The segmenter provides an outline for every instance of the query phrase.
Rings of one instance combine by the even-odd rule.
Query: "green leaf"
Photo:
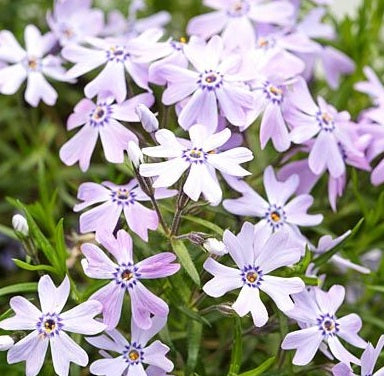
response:
[[[220,228],[220,227],[213,223],[204,219],[192,216],[186,215],[187,216],[182,216],[182,218],[201,225],[213,231],[219,235],[222,236],[223,234],[223,229]]]
[[[199,315],[198,311],[193,310],[188,308],[189,307],[181,306],[182,305],[176,307],[187,316],[192,319],[192,320],[208,326],[211,327],[211,325],[209,321],[200,315]]]
[[[66,273],[67,268],[66,265],[66,260],[68,256],[68,254],[64,236],[64,231],[63,224],[64,218],[60,219],[56,227],[55,232],[55,244],[57,252],[59,264],[63,273]]]
[[[37,289],[37,283],[35,282],[29,282],[25,283],[21,283],[8,286],[1,288],[0,289],[0,296],[1,296],[20,293],[35,292]]]
[[[20,260],[16,259],[12,259],[14,262],[19,268],[31,271],[45,271],[59,275],[58,271],[53,267],[49,265],[32,265]]]
[[[345,246],[345,244],[353,238],[359,230],[362,225],[364,221],[364,218],[361,218],[357,224],[355,226],[348,237],[338,244],[332,249],[322,254],[313,260],[314,265],[318,267],[319,266],[325,263],[333,256],[343,247]]]
[[[197,285],[200,286],[200,278],[195,266],[192,260],[188,250],[182,241],[173,239],[172,238],[171,243],[172,247],[180,262],[183,267],[188,274]]]
[[[384,286],[378,285],[367,285],[369,286],[365,286],[369,289],[377,292],[384,293]]]
[[[25,205],[18,200],[9,199],[10,202],[16,207],[24,212],[28,223],[30,236],[33,240],[38,248],[42,251],[49,262],[53,267],[52,269],[55,270],[55,273],[64,276],[65,272],[61,266],[57,256],[57,253],[52,245],[42,232],[38,226],[34,219]],[[42,270],[47,270],[46,268]]]
[[[228,376],[237,376],[241,366],[243,352],[242,347],[242,330],[241,321],[240,317],[235,316],[237,317],[233,318],[235,319],[234,330],[234,336],[232,348],[231,361]]]
[[[13,239],[17,240],[18,238],[14,230],[6,226],[0,224],[0,233],[1,233]]]
[[[202,335],[203,327],[201,323],[194,320],[189,321],[187,334],[188,340],[188,345],[187,370],[186,374],[188,375],[192,373],[195,369],[197,364],[201,341]]]
[[[275,364],[276,357],[274,356],[270,358],[269,358],[261,364],[261,365],[254,369],[240,374],[239,376],[256,376],[261,375]]]

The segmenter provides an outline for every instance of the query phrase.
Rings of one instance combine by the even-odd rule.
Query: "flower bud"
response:
[[[143,162],[143,155],[140,148],[139,147],[134,141],[130,141],[128,144],[128,155],[131,161],[136,168]]]
[[[148,107],[143,104],[139,104],[136,108],[136,112],[143,127],[146,132],[151,133],[152,133],[158,130],[159,126],[159,122],[154,113],[151,112]]]
[[[23,216],[20,214],[15,214],[12,219],[12,223],[14,230],[19,232],[23,234],[25,236],[27,236],[29,232],[29,227],[27,221],[24,216]]]
[[[204,243],[203,245],[206,250],[211,254],[219,256],[223,256],[223,255],[228,253],[228,251],[224,243],[214,238],[208,238]]]
[[[1,337],[0,335],[0,351],[5,351],[9,349],[13,346],[14,342],[14,341],[11,336],[6,335],[2,335]]]

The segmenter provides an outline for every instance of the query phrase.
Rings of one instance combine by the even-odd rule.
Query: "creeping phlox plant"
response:
[[[204,0],[196,4],[205,13],[192,16],[184,30],[166,10],[144,17],[151,9],[141,0],[130,0],[127,13],[99,10],[91,0],[54,0],[43,24],[25,26],[23,42],[9,30],[0,30],[0,94],[7,96],[22,94],[17,103],[25,112],[54,122],[55,144],[48,143],[49,134],[33,147],[42,152],[24,164],[37,164],[40,201],[31,205],[9,198],[19,213],[13,217],[13,231],[2,225],[0,231],[22,244],[19,259],[13,260],[20,269],[17,283],[0,289],[0,295],[15,295],[0,310],[0,339],[1,375],[71,375],[138,376],[193,375],[197,376],[318,375],[384,375],[384,368],[375,367],[384,344],[384,329],[380,251],[371,249],[384,245],[384,193],[378,194],[384,181],[384,87],[372,67],[364,66],[363,52],[369,38],[356,38],[358,52],[353,59],[336,47],[357,27],[379,37],[384,11],[382,0],[367,0],[359,12],[359,21],[334,22],[328,8],[332,0]],[[349,94],[366,104],[369,96],[374,106],[366,109],[349,101]],[[74,210],[65,214],[66,236],[62,219],[56,224],[56,213],[63,217],[64,204]],[[28,145],[15,135],[15,143],[26,149]],[[66,105],[66,118],[57,110]],[[37,273],[33,280],[23,269]],[[175,0],[172,7],[185,2]],[[60,121],[66,121],[66,133]]]

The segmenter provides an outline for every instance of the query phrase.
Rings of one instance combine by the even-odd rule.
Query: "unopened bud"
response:
[[[136,108],[136,112],[143,127],[146,132],[151,133],[152,133],[158,130],[159,126],[159,122],[154,113],[150,111],[148,107],[143,104],[139,104]]]
[[[194,244],[199,245],[203,245],[203,242],[204,244],[206,238],[203,233],[193,232],[192,232],[188,234],[188,239]]]
[[[133,164],[136,168],[143,162],[143,155],[141,150],[137,144],[133,141],[130,141],[128,144],[128,155]]]
[[[13,346],[14,342],[14,341],[11,336],[6,335],[2,335],[1,337],[0,335],[0,351],[5,351],[9,349]]]
[[[210,238],[205,241],[203,245],[206,250],[211,254],[219,256],[222,256],[228,253],[228,251],[224,243],[214,238]]]
[[[25,236],[27,236],[29,232],[29,227],[27,221],[24,216],[23,216],[20,214],[15,214],[12,219],[12,223],[14,230],[19,232],[23,234]]]

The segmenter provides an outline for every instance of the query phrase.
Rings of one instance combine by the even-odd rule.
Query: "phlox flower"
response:
[[[147,177],[157,177],[153,184],[154,188],[171,186],[180,179],[184,172],[188,170],[188,175],[183,186],[184,193],[196,202],[202,194],[213,205],[217,205],[221,201],[222,192],[214,169],[231,176],[243,176],[251,174],[239,165],[254,158],[249,148],[237,147],[222,152],[218,151],[219,147],[225,144],[231,138],[231,131],[227,128],[215,134],[209,135],[203,125],[197,124],[189,129],[190,140],[177,139],[171,131],[163,129],[156,132],[155,136],[160,145],[144,148],[143,153],[152,157],[162,157],[170,160],[156,163],[145,163],[140,165],[140,175]]]
[[[375,372],[374,371],[375,366],[378,359],[383,348],[384,344],[384,336],[382,335],[379,339],[377,344],[375,348],[369,342],[361,357],[361,376],[384,376],[384,366]],[[333,376],[352,376],[357,375],[351,370],[350,366],[344,363],[340,363],[335,366],[332,369]]]
[[[323,98],[319,97],[317,105],[313,100],[304,81],[302,80],[297,80],[294,91],[301,93],[301,101],[297,102],[285,112],[285,118],[293,128],[290,134],[291,139],[294,143],[301,144],[315,137],[315,140],[309,155],[308,162],[310,169],[317,175],[322,174],[327,169],[333,178],[338,178],[345,173],[346,168],[343,154],[345,149],[360,154],[354,145],[352,132],[354,132],[350,119],[349,113],[345,111],[341,112],[337,112],[335,108],[325,102]]]
[[[154,98],[152,94],[148,93],[140,94],[121,103],[115,103],[114,97],[102,92],[97,99],[97,104],[89,99],[82,99],[75,107],[67,122],[67,129],[71,130],[76,128],[82,126],[79,132],[62,146],[60,150],[60,158],[67,165],[72,165],[78,162],[82,171],[86,171],[89,167],[91,158],[98,139],[100,137],[106,160],[113,163],[124,163],[124,154],[127,149],[129,141],[138,142],[137,136],[130,130],[121,124],[120,121],[131,122],[139,122],[139,118],[136,112],[136,107],[140,104],[144,104],[150,107],[154,102]]]
[[[356,314],[352,313],[340,318],[336,317],[336,313],[343,301],[345,296],[345,290],[343,286],[339,285],[333,285],[327,293],[316,286],[309,291],[304,291],[298,294],[293,295],[295,306],[292,310],[285,312],[286,315],[298,321],[302,329],[287,334],[282,343],[281,347],[286,350],[293,349],[297,350],[293,359],[293,364],[298,365],[306,365],[312,360],[319,348],[319,346],[324,352],[327,344],[331,353],[335,358],[342,362],[360,364],[360,361],[345,348],[340,341],[339,337],[354,346],[361,348],[365,348],[368,344],[357,334],[361,328],[362,324],[360,317]]]
[[[68,336],[67,331],[81,334],[94,335],[103,331],[106,326],[100,322],[93,319],[102,311],[102,306],[97,300],[89,300],[76,306],[68,311],[62,312],[70,292],[70,283],[67,276],[57,289],[49,276],[46,275],[40,278],[38,285],[38,291],[41,309],[39,309],[28,300],[20,296],[13,297],[10,301],[10,306],[16,315],[0,322],[0,328],[7,330],[34,330],[10,348],[6,357],[9,364],[26,361],[26,376],[34,376],[38,375],[43,365],[48,346],[50,346],[55,373],[60,376],[68,376],[71,362],[84,367],[88,362],[88,355],[79,345]]]
[[[333,239],[330,235],[325,235],[320,238],[317,247],[311,247],[311,250],[316,254],[322,254],[327,252],[331,250],[346,239],[351,233],[350,229],[340,236]],[[370,269],[354,263],[347,259],[337,254],[335,254],[330,258],[330,262],[334,263],[336,265],[340,268],[343,269],[349,268],[364,274],[370,274]]]
[[[230,291],[241,288],[239,295],[232,307],[241,317],[250,312],[255,326],[260,327],[266,324],[268,320],[268,313],[265,306],[260,298],[260,290],[270,296],[280,310],[284,312],[293,308],[293,303],[289,295],[302,291],[305,287],[303,282],[299,277],[285,278],[268,275],[269,273],[279,268],[293,264],[299,261],[301,254],[300,248],[294,247],[289,243],[288,234],[283,231],[271,235],[269,239],[264,242],[255,234],[253,225],[246,221],[237,237],[227,229],[224,233],[223,241],[229,254],[236,264],[236,267],[229,267],[221,264],[209,257],[204,264],[204,269],[215,277],[203,285],[203,290],[208,296],[219,297]]]
[[[213,132],[217,129],[219,110],[231,124],[238,126],[246,125],[248,112],[254,106],[254,99],[245,81],[254,77],[255,72],[238,71],[241,67],[241,56],[232,56],[225,53],[222,39],[218,36],[213,36],[206,44],[196,43],[188,43],[183,47],[184,54],[191,64],[191,69],[186,68],[171,64],[163,65],[157,72],[167,83],[167,87],[163,93],[162,102],[166,105],[172,105],[187,100],[178,117],[179,124],[186,130],[196,123],[203,124]]]
[[[91,364],[90,369],[91,373],[95,375],[110,376],[166,376],[173,368],[173,363],[165,357],[170,348],[157,340],[148,345],[149,340],[159,332],[166,324],[167,317],[154,316],[150,328],[144,330],[137,326],[134,320],[131,321],[131,340],[129,343],[124,336],[117,330],[111,330],[100,336],[86,338],[90,344],[100,349],[105,358],[97,360]],[[116,357],[112,357],[109,352],[120,354]],[[148,363],[148,368],[144,368]]]
[[[90,82],[85,86],[84,91],[87,97],[91,98],[104,91],[110,91],[119,103],[123,101],[127,95],[127,87],[125,74],[126,70],[134,82],[140,87],[149,91],[148,80],[148,64],[140,61],[142,54],[154,47],[155,42],[161,37],[162,33],[161,31],[150,29],[143,33],[137,37],[129,39],[125,38],[86,38],[88,47],[74,44],[67,45],[63,48],[62,53],[63,57],[69,61],[76,64],[67,72],[67,76],[71,78],[76,78],[103,65],[102,71]]]
[[[130,295],[132,318],[141,329],[148,329],[152,326],[151,315],[167,316],[169,311],[168,305],[160,298],[148,290],[142,283],[141,279],[150,279],[163,278],[174,274],[179,270],[180,264],[172,263],[176,258],[175,254],[168,252],[162,252],[135,263],[133,257],[133,249],[132,239],[126,231],[119,229],[116,239],[112,234],[100,236],[100,242],[108,251],[117,262],[112,261],[98,246],[87,242],[80,247],[87,260],[83,264],[84,272],[90,278],[110,280],[108,284],[93,294],[90,299],[101,301],[103,308],[103,319],[109,330],[116,327],[120,319],[124,297],[126,293]]]
[[[286,104],[285,97],[297,75],[301,73],[302,68],[300,64],[295,64],[298,59],[282,51],[268,59],[266,64],[259,70],[257,79],[253,80],[249,84],[254,94],[255,100],[255,104],[254,108],[249,114],[251,120],[246,123],[252,123],[262,112],[263,114],[260,126],[260,138],[261,148],[264,149],[268,141],[271,140],[276,150],[281,152],[287,150],[291,143],[288,131],[288,127],[284,119],[284,108]],[[301,99],[291,92],[290,99],[290,106],[294,102]]]
[[[313,197],[308,194],[299,195],[288,201],[295,192],[299,186],[299,179],[297,175],[293,175],[283,182],[277,180],[272,167],[268,166],[264,172],[264,186],[267,197],[267,201],[257,193],[247,184],[241,181],[232,181],[231,186],[242,194],[241,198],[223,200],[223,205],[226,210],[237,215],[258,217],[262,219],[256,224],[255,231],[261,231],[269,235],[282,229],[290,233],[291,237],[304,245],[307,241],[300,232],[298,226],[314,226],[319,224],[324,217],[320,214],[312,215],[307,213],[308,208],[313,204]]]
[[[355,90],[368,94],[374,101],[375,104],[384,106],[384,86],[375,73],[370,67],[366,66],[364,69],[365,76],[367,77],[367,81],[358,82],[354,86]]]
[[[101,234],[107,232],[112,233],[115,228],[122,213],[130,229],[144,240],[148,242],[148,229],[156,230],[158,226],[158,217],[155,211],[147,208],[140,203],[142,201],[149,201],[150,199],[140,188],[136,179],[132,179],[127,185],[117,185],[107,181],[100,184],[89,182],[81,184],[78,191],[78,199],[84,202],[74,205],[74,211],[77,212],[96,204],[98,205],[80,215],[80,233],[96,232],[96,239]],[[175,190],[157,189],[155,192],[155,198],[160,199],[174,196],[177,192]]]
[[[4,30],[0,32],[0,59],[10,65],[0,68],[0,93],[10,95],[14,94],[25,80],[27,80],[27,84],[24,98],[30,105],[36,107],[41,100],[48,105],[54,105],[59,95],[47,80],[46,77],[52,78],[59,81],[68,81],[60,58],[52,56],[49,53],[54,43],[54,36],[50,33],[41,36],[40,31],[33,25],[29,25],[24,29],[25,49],[22,48],[11,32]]]
[[[255,44],[255,32],[254,23],[281,25],[285,26],[293,24],[294,8],[289,1],[281,0],[274,1],[258,0],[204,0],[203,4],[216,10],[215,11],[195,17],[190,20],[187,28],[188,34],[200,36],[205,39],[222,32],[222,35],[226,48],[231,49],[238,47],[242,47],[247,49],[252,48]]]
[[[104,23],[104,15],[102,11],[98,9],[91,9],[92,0],[84,0],[80,1],[76,0],[67,0],[65,1],[55,0],[53,11],[47,13],[47,22],[50,28],[61,45],[65,45],[69,43],[81,43],[88,37],[98,36],[103,29]]]

